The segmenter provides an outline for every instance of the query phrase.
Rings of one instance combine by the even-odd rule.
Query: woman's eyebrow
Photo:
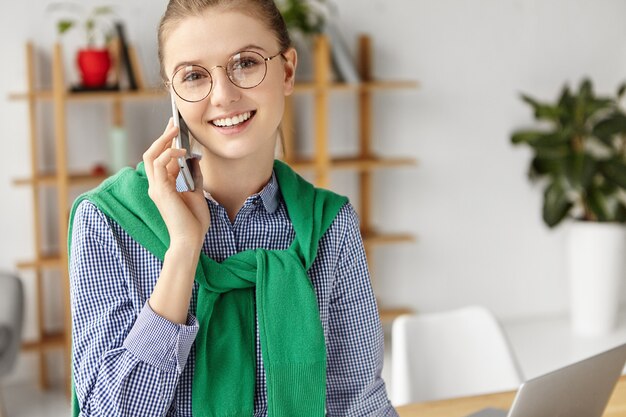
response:
[[[250,50],[256,50],[261,51],[267,53],[267,50],[261,46],[254,44],[248,44],[232,52],[229,56],[235,55],[243,51]],[[202,65],[201,60],[195,60],[191,61],[187,60],[186,61],[182,61],[178,63],[174,66],[174,72],[182,67],[194,65]]]
[[[258,45],[254,44],[248,44],[238,49],[235,53],[239,53],[237,52],[253,49],[260,50],[264,52],[266,52],[268,51],[264,48]]]
[[[195,65],[200,65],[200,61],[184,61],[177,63],[174,67],[173,73],[174,72],[183,67]]]

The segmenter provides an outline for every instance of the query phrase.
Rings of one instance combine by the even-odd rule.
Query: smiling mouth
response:
[[[228,118],[223,118],[215,119],[209,122],[214,126],[222,128],[233,127],[245,122],[250,119],[255,115],[256,111],[248,111],[232,117]]]

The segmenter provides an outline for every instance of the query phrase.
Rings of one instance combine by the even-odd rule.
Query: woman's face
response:
[[[257,52],[264,57],[269,57],[281,52],[274,34],[259,20],[239,12],[216,9],[209,9],[201,15],[185,18],[170,30],[163,44],[164,67],[170,81],[176,69],[190,65],[199,65],[209,70],[212,78],[212,88],[209,96],[198,102],[191,103],[175,97],[181,114],[196,139],[212,157],[227,159],[247,159],[254,162],[258,157],[273,158],[278,127],[283,115],[285,96],[292,93],[297,59],[295,50],[291,49],[284,53],[286,60],[279,56],[268,61],[265,79],[255,88],[243,89],[236,86],[228,79],[225,69],[228,59],[235,54],[244,50]]]

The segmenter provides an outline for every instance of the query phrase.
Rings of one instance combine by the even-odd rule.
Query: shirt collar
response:
[[[262,201],[265,208],[268,213],[274,213],[277,209],[279,205],[279,195],[280,197],[278,182],[274,170],[272,172],[271,178],[261,191],[247,198],[244,206],[249,203],[255,203],[255,201]],[[211,196],[211,194],[205,190],[204,195],[209,201],[216,205],[220,204]]]
[[[258,193],[260,197],[263,202],[265,208],[268,213],[273,213],[277,210],[279,203],[279,191],[278,182],[275,175],[274,171],[272,171],[272,175],[269,181],[263,189]]]

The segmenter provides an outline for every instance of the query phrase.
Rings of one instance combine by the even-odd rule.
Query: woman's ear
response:
[[[284,72],[285,76],[284,83],[284,90],[285,96],[291,95],[293,93],[295,82],[295,76],[297,65],[297,53],[294,47],[290,48],[282,54],[284,57]]]

